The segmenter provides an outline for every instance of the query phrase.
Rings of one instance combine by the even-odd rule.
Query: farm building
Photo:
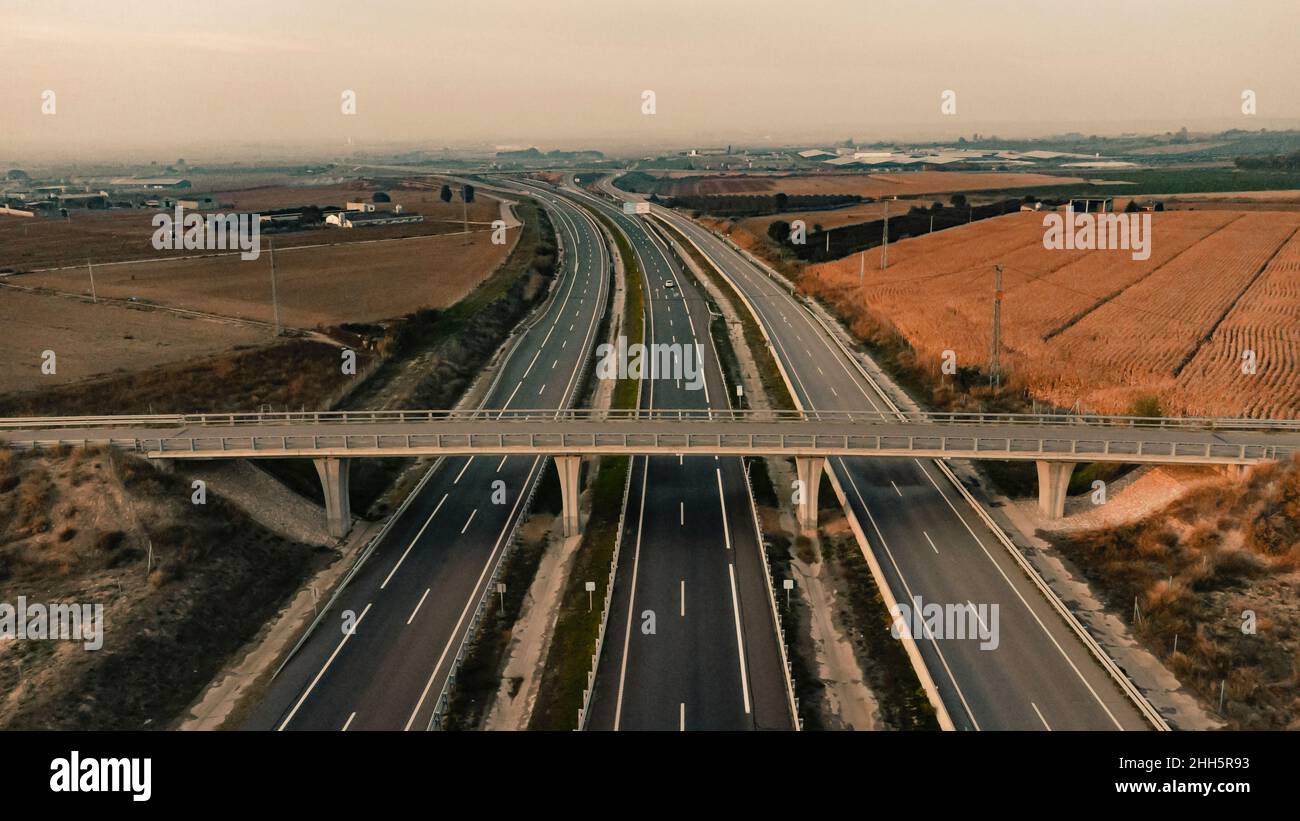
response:
[[[348,211],[329,215],[326,219],[327,224],[334,225],[341,228],[348,228],[417,223],[424,222],[424,217],[420,214],[407,214],[392,212],[358,212]]]

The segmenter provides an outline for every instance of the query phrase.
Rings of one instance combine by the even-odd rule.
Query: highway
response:
[[[1067,625],[932,460],[835,458],[826,462],[848,501],[850,517],[896,601],[961,605],[998,605],[1000,638],[995,649],[981,649],[980,641],[919,635],[916,642],[922,662],[954,729],[1098,730],[1148,729],[1152,726],[1075,633]],[[674,225],[735,283],[755,311],[793,385],[797,401],[806,410],[888,410],[881,397],[802,304],[726,242],[680,214],[656,207],[655,214]]]
[[[276,678],[246,724],[249,729],[312,730],[423,730],[428,728],[477,605],[526,506],[530,491],[549,466],[545,456],[470,457],[442,458],[343,591],[333,609]],[[589,216],[563,199],[540,193],[565,251],[551,303],[518,340],[484,400],[486,408],[557,408],[572,402],[584,368],[588,367],[609,289],[609,259],[599,230]],[[505,504],[492,503],[492,482],[503,481],[507,490]],[[351,613],[352,631],[343,629]]]
[[[793,729],[791,697],[785,680],[761,545],[741,458],[654,456],[634,458],[625,529],[607,635],[598,669],[586,728],[609,730],[716,730]],[[710,334],[708,305],[661,240],[639,217],[628,217],[604,201],[570,190],[565,193],[601,210],[629,240],[643,272],[646,295],[646,343],[698,344],[706,380],[694,391],[686,380],[659,378],[642,382],[641,408],[727,409],[728,393]]]

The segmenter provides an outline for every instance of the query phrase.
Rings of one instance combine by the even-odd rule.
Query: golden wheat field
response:
[[[881,271],[879,249],[868,250],[861,284],[859,255],[806,268],[800,287],[836,306],[861,336],[882,325],[901,334],[937,372],[944,350],[954,351],[958,365],[988,368],[995,264],[1003,264],[1002,361],[1042,401],[1099,412],[1124,413],[1141,397],[1156,396],[1166,414],[1300,418],[1300,212],[1169,211],[1152,214],[1150,258],[1136,261],[1128,250],[1052,250],[1043,247],[1043,213],[1017,213],[890,245],[888,269]]]

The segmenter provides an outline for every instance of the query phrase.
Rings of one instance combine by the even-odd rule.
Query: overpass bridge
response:
[[[136,453],[162,464],[178,459],[253,458],[311,458],[315,463],[323,485],[331,533],[343,536],[349,524],[348,479],[350,460],[357,458],[528,454],[554,457],[561,478],[565,531],[578,532],[578,468],[582,457],[606,455],[792,456],[804,490],[798,513],[803,528],[816,528],[817,492],[826,459],[835,456],[1035,461],[1038,473],[1040,510],[1049,517],[1061,516],[1073,465],[1084,462],[1242,466],[1289,458],[1300,452],[1300,420],[947,413],[916,414],[904,420],[880,411],[668,410],[564,410],[454,410],[240,413],[0,419],[0,443],[14,449],[49,449],[65,446],[109,446]]]

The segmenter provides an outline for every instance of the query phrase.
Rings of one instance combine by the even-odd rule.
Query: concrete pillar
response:
[[[816,532],[818,525],[818,493],[826,459],[822,457],[795,457],[797,475],[802,487],[802,501],[797,507],[798,518],[801,529],[806,532]]]
[[[325,499],[328,528],[331,537],[340,538],[346,536],[351,526],[349,486],[349,460],[345,458],[327,457],[313,460],[321,480]]]
[[[563,514],[563,533],[564,537],[577,536],[580,532],[579,507],[581,456],[555,456],[554,459],[559,477],[561,489]]]
[[[1062,518],[1070,480],[1075,464],[1070,462],[1044,461],[1036,461],[1039,489],[1039,512],[1048,519],[1058,519]]]

